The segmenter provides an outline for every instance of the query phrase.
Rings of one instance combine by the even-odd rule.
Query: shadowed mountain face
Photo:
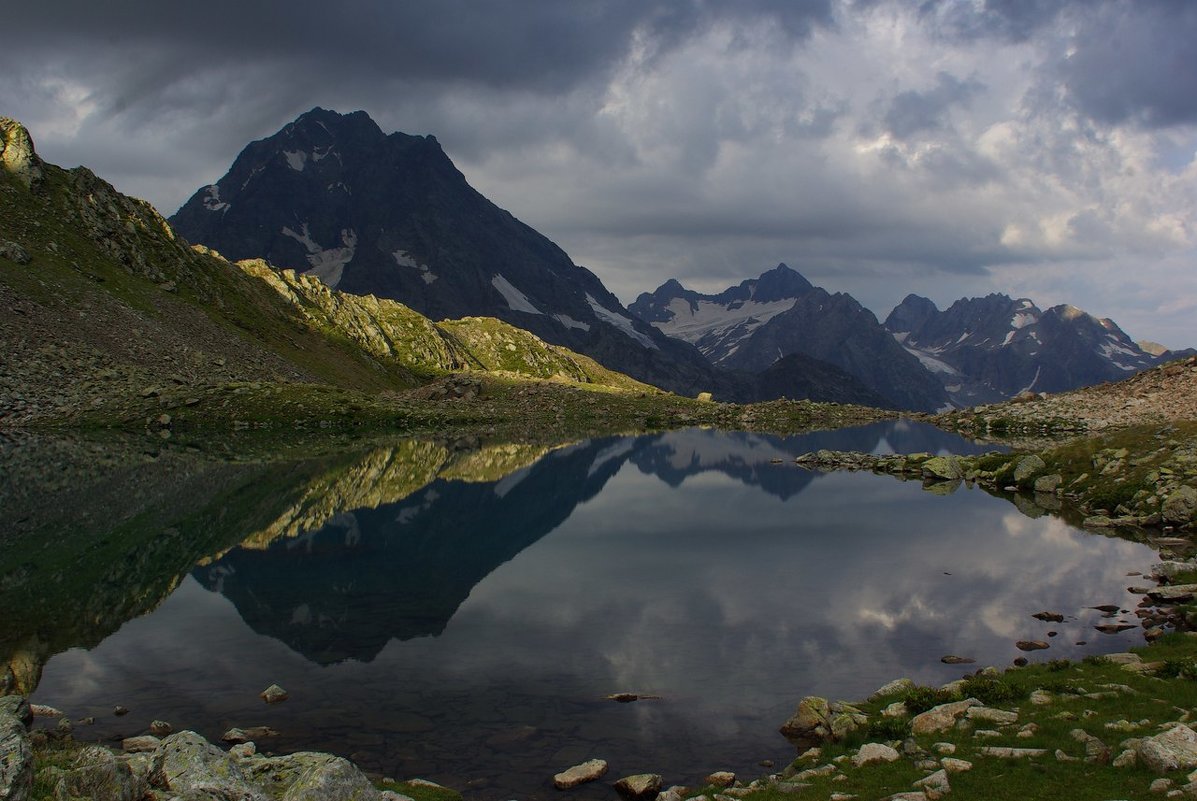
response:
[[[234,260],[262,258],[275,265],[305,271],[348,293],[396,299],[434,320],[472,316],[493,316],[589,356],[609,367],[685,395],[708,389],[732,397],[737,379],[716,374],[698,352],[632,317],[592,272],[574,264],[558,246],[479,194],[453,165],[434,137],[382,132],[364,111],[344,115],[318,108],[304,114],[271,137],[248,144],[222,179],[198,191],[169,221],[184,236]]]
[[[1060,305],[1042,312],[1030,299],[1013,299],[1001,294],[958,300],[942,312],[929,299],[910,294],[889,314],[884,327],[941,380],[957,405],[994,402],[1028,391],[1054,393],[1120,379],[1175,356],[1167,352],[1158,356],[1145,352],[1110,319],[1100,319],[1072,306]]]
[[[773,367],[782,358],[794,354],[828,363],[865,386],[888,407],[928,411],[942,408],[948,399],[941,384],[881,327],[874,315],[845,293],[829,294],[782,263],[775,268],[716,295],[705,295],[686,289],[674,279],[650,293],[643,294],[628,309],[671,336],[693,344],[719,367],[760,373]]]

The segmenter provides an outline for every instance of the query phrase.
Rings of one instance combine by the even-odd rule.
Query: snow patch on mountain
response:
[[[1020,329],[1026,326],[1037,322],[1037,316],[1028,312],[1018,312],[1011,318],[1011,327],[1015,329]]]
[[[704,300],[693,304],[685,298],[674,298],[667,307],[671,316],[669,321],[654,323],[663,333],[693,343],[711,334],[718,334],[742,327],[742,337],[747,336],[774,317],[792,308],[795,302],[794,298],[762,303],[750,300],[743,302],[735,301],[726,305]]]
[[[934,373],[946,376],[959,376],[962,374],[958,370],[945,362],[932,356],[929,352],[908,346],[904,346],[905,350],[913,355],[929,370]]]
[[[587,292],[586,299],[597,317],[602,321],[608,323],[645,347],[653,349],[659,349],[657,345],[651,338],[635,329],[631,319],[605,308]]]
[[[224,211],[231,207],[229,203],[221,201],[219,187],[214,184],[206,187],[207,194],[203,201],[203,207],[212,212]]]
[[[301,173],[304,169],[309,155],[304,151],[282,151],[291,169]]]
[[[572,328],[585,331],[589,331],[591,326],[587,323],[579,321],[563,313],[551,315],[560,323],[568,328]]]
[[[540,315],[542,313],[523,293],[500,274],[496,274],[492,279],[491,283],[502,296],[512,310]]]
[[[297,241],[308,251],[307,259],[311,268],[303,272],[316,277],[331,288],[336,288],[342,278],[344,267],[354,258],[357,242],[357,235],[353,229],[342,229],[340,236],[341,243],[339,247],[324,248],[312,238],[308,223],[304,223],[299,233],[288,227],[284,227],[280,233]]]
[[[431,284],[437,280],[438,276],[432,272],[429,266],[418,262],[413,258],[409,252],[400,249],[393,252],[392,256],[398,266],[414,268],[421,273],[421,277],[426,284]]]

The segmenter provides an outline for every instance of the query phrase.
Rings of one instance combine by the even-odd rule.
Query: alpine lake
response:
[[[569,791],[574,798],[613,798],[610,781],[633,773],[661,772],[666,784],[695,784],[715,769],[755,777],[792,761],[796,748],[777,732],[803,695],[858,700],[897,676],[936,686],[983,665],[1009,666],[1023,638],[1051,642],[1030,659],[1081,658],[1143,643],[1139,628],[1103,635],[1101,604],[1130,605],[1128,572],[1147,571],[1158,555],[1144,544],[1084,532],[1057,517],[960,484],[927,491],[921,483],[868,473],[807,471],[794,456],[821,448],[875,452],[973,453],[993,449],[922,424],[900,421],[786,437],[699,429],[581,441],[555,447],[465,447],[406,440],[290,463],[214,462],[186,453],[112,462],[83,487],[69,476],[103,458],[103,445],[7,444],[4,508],[15,542],[0,559],[0,667],[37,701],[96,722],[75,727],[76,739],[106,741],[144,733],[155,718],[217,741],[231,727],[269,726],[273,733],[256,739],[259,751],[330,750],[383,777],[433,779],[478,800],[556,798],[552,774],[592,757],[610,762],[607,779]],[[265,705],[258,693],[276,682],[290,694],[283,703]],[[1044,609],[1065,614],[1064,623],[1043,623],[1031,616]],[[943,664],[945,654],[976,659],[975,666]],[[53,479],[12,473],[33,463]]]

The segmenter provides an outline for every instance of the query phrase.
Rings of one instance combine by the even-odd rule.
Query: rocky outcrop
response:
[[[26,128],[17,121],[7,117],[0,117],[0,167],[15,177],[29,190],[37,185],[43,178],[42,164],[35,151],[32,140]]]
[[[813,696],[807,696],[801,700],[795,712],[780,728],[781,733],[787,737],[798,741],[817,740],[841,740],[848,735],[867,724],[867,717],[857,708],[841,701],[831,702],[824,698]]]
[[[142,801],[148,789],[146,775],[133,771],[128,757],[120,756],[101,746],[87,746],[78,754],[72,767],[63,773],[56,786],[56,793],[59,798],[95,799],[105,801]]]
[[[250,784],[240,767],[231,756],[192,731],[183,731],[165,738],[151,757],[149,781],[152,786],[201,801],[266,801],[265,794]]]
[[[26,727],[28,707],[20,697],[6,696],[0,700],[0,801],[26,801],[31,791],[34,773],[33,754]]]

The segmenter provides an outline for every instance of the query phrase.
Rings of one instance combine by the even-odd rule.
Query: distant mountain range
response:
[[[637,299],[628,309],[669,335],[692,343],[717,366],[758,372],[788,354],[798,353],[836,365],[900,407],[923,410],[995,402],[1026,392],[1059,392],[1123,378],[1151,366],[1190,353],[1154,347],[1150,352],[1131,340],[1112,320],[1098,319],[1073,306],[1061,305],[1042,311],[1032,301],[995,294],[982,298],[960,299],[942,313],[931,300],[910,294],[881,323],[849,295],[819,289],[783,263],[775,268],[712,296],[693,292],[673,279]]]
[[[473,190],[433,137],[384,133],[364,111],[346,115],[316,107],[268,138],[249,144],[217,183],[201,188],[169,221],[183,236],[235,260],[257,258],[305,272],[346,293],[395,299],[434,320],[467,316],[496,317],[642,381],[683,394],[711,391],[720,400],[749,401],[789,396],[925,411],[998,400],[1025,391],[1058,391],[1123,377],[1176,354],[1145,351],[1111,322],[1062,305],[1042,312],[1029,300],[1000,296],[960,300],[942,313],[927,299],[909,295],[883,323],[848,294],[826,292],[784,264],[714,295],[696,293],[672,279],[625,308],[593,273],[575,264],[558,246]]]

